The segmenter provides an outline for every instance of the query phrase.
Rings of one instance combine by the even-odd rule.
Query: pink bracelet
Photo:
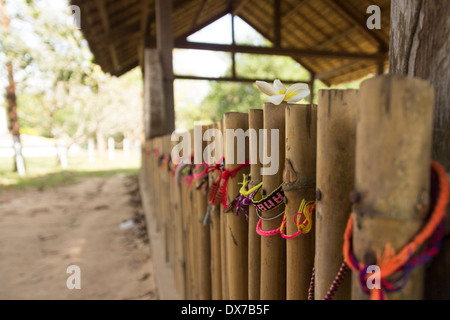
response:
[[[260,218],[256,227],[256,232],[261,236],[268,237],[278,235],[276,234],[280,233],[280,227],[279,227],[276,229],[268,231],[263,231],[261,228],[262,221]]]

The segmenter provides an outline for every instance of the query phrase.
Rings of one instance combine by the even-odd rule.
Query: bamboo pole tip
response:
[[[362,91],[366,89],[370,90],[374,86],[384,83],[392,87],[392,85],[399,83],[404,84],[408,86],[416,86],[425,90],[428,88],[429,90],[433,90],[433,86],[431,85],[429,81],[416,77],[400,75],[387,74],[385,75],[380,75],[363,81],[360,86],[360,90]],[[414,93],[413,91],[409,93]]]

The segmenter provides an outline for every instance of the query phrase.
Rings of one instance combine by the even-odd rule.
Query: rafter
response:
[[[302,0],[298,2],[298,4],[285,15],[282,18],[282,20],[290,20],[296,13],[297,15],[298,10],[306,4],[309,0]]]
[[[233,6],[232,13],[234,15],[238,15],[245,6],[247,5],[250,0],[241,0],[238,4]]]
[[[200,5],[199,9],[196,13],[192,24],[191,29],[190,27],[191,30],[195,28],[198,22],[199,17],[202,12],[207,1],[208,0],[202,0],[201,4]]]
[[[95,3],[97,7],[101,21],[103,29],[105,34],[108,34],[110,31],[110,24],[109,22],[107,10],[105,4],[105,0],[95,0]],[[116,50],[113,44],[108,45],[112,63],[115,70],[121,69],[120,68],[120,64],[119,59],[118,59]]]

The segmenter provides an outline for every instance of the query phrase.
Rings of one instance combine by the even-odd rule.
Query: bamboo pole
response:
[[[153,147],[153,140],[146,140],[144,144],[144,152],[142,152],[142,156],[144,160],[145,165],[143,173],[143,177],[145,190],[148,196],[147,198],[149,202],[149,204],[153,204],[154,200],[153,189],[154,173],[153,164],[153,160],[154,156],[151,151]],[[146,218],[148,219],[151,217],[146,215]]]
[[[192,185],[192,189],[194,193],[194,200],[196,204],[196,212],[194,222],[197,228],[196,236],[197,238],[197,245],[196,249],[198,253],[197,260],[198,258],[198,267],[199,295],[199,299],[204,300],[211,300],[212,295],[211,290],[211,258],[210,235],[210,231],[209,226],[205,226],[203,222],[208,209],[207,200],[207,194],[203,187],[206,187],[207,184],[201,185],[203,178],[199,179],[195,179]],[[205,126],[199,126],[195,128],[201,132],[201,136],[195,138],[201,155],[207,144],[203,140],[203,135],[208,128]],[[203,166],[198,167],[193,171],[199,174],[204,170]],[[198,185],[200,185],[201,189],[197,189]]]
[[[251,205],[249,208],[249,219],[248,223],[249,227],[248,240],[248,300],[260,300],[261,263],[261,241],[259,236],[256,231],[256,227],[259,220],[257,216],[255,207]],[[259,184],[262,180],[261,173],[260,171],[262,166],[259,156],[259,148],[262,144],[263,135],[259,134],[259,130],[263,129],[263,110],[257,109],[252,109],[248,111],[249,123],[249,129],[255,130],[255,135],[250,134],[249,139],[249,146],[255,146],[257,152],[253,154],[250,153],[251,164],[250,169],[251,179],[249,183],[249,188],[252,188]],[[255,160],[251,158],[255,156]]]
[[[210,227],[211,257],[211,267],[212,289],[212,300],[222,300],[223,295],[222,288],[222,275],[221,252],[221,241],[220,208],[218,205],[209,204],[210,208]],[[209,188],[220,175],[220,171],[214,171],[209,174]],[[220,138],[212,139],[212,135],[207,135],[216,145],[216,150],[223,150],[223,144]],[[220,131],[220,123],[215,123],[208,128]],[[211,158],[208,158],[208,163],[212,165],[219,161],[217,151],[214,155],[217,161],[213,162]]]
[[[343,236],[351,209],[351,204],[349,195],[353,188],[354,184],[356,117],[357,90],[321,90],[319,94],[318,123],[317,168],[317,193],[316,216],[316,250],[315,273],[315,299],[320,300],[325,297],[343,262],[342,248],[343,244]],[[347,275],[333,298],[337,300],[350,300],[351,277]]]
[[[161,136],[162,155],[164,156],[163,160],[161,163],[161,170],[160,170],[163,183],[162,186],[163,191],[161,196],[162,206],[161,217],[163,237],[164,237],[165,253],[166,262],[173,268],[172,253],[173,246],[172,239],[169,235],[171,203],[170,198],[171,197],[170,190],[170,178],[168,173],[167,164],[167,157],[170,152],[170,145],[168,140],[166,136]]]
[[[285,233],[289,236],[296,234],[298,230],[295,219],[302,201],[315,202],[316,156],[317,126],[317,105],[286,105],[286,155],[284,181],[283,187],[285,196],[286,229]],[[315,246],[314,217],[311,213],[311,230],[304,234],[300,234],[293,238],[286,239],[286,259],[287,263],[286,276],[286,299],[291,300],[307,300],[312,268],[314,264]]]
[[[175,249],[175,244],[172,230],[173,224],[174,219],[173,218],[174,213],[173,210],[173,193],[171,185],[171,177],[168,165],[168,158],[171,152],[171,146],[170,135],[166,135],[162,137],[163,141],[163,148],[165,157],[163,165],[163,175],[165,179],[166,189],[165,187],[166,193],[164,196],[165,208],[163,215],[164,223],[164,229],[166,242],[167,254],[167,261],[174,271],[175,269],[175,263],[174,259]]]
[[[261,300],[282,300],[286,298],[286,248],[285,241],[279,234],[274,236],[261,238]],[[267,195],[281,185],[283,179],[283,175],[285,156],[285,103],[278,106],[268,103],[264,103],[264,129],[267,130],[267,139],[264,144],[264,159],[263,164],[267,162],[267,155],[273,156],[278,151],[278,159],[279,165],[278,170],[274,175],[262,174],[263,187],[262,191]],[[282,220],[282,215],[281,217],[271,220],[263,220],[261,226],[262,231],[273,230],[280,227]],[[277,217],[284,209],[283,205],[263,215],[264,219]],[[279,140],[277,144],[277,150],[271,148],[272,144],[271,130],[279,130]],[[264,169],[270,165],[263,165]]]
[[[228,275],[227,256],[227,243],[226,239],[227,225],[227,215],[224,214],[222,208],[222,204],[219,204],[219,210],[221,231],[220,235],[221,249],[221,268],[222,278],[221,276],[222,282],[222,300],[230,300],[229,291]],[[224,124],[223,118],[222,121],[218,123],[220,132],[221,132],[223,137],[225,137]],[[222,139],[222,150],[226,150],[223,144],[224,142]]]
[[[192,256],[192,249],[191,238],[192,228],[190,222],[191,211],[192,209],[189,197],[190,191],[186,182],[180,182],[181,194],[181,211],[182,215],[183,235],[183,241],[185,249],[185,257],[186,279],[185,283],[186,289],[186,295],[189,300],[195,299],[195,289],[194,274]]]
[[[428,212],[429,202],[429,184],[434,94],[432,87],[427,83],[419,79],[395,76],[383,76],[367,80],[362,83],[358,98],[358,113],[356,137],[356,159],[355,190],[352,194],[354,217],[353,250],[357,260],[367,265],[380,264],[376,257],[385,252],[386,245],[390,245],[396,252],[407,244],[422,227]],[[423,266],[413,270],[405,287],[400,291],[389,295],[389,299],[423,299],[424,271]],[[352,279],[352,299],[365,299],[369,297],[363,293],[360,286],[357,273],[354,273]]]
[[[227,250],[227,267],[229,286],[229,296],[231,300],[248,300],[248,224],[244,214],[235,215],[233,210],[227,214],[227,228],[226,232]],[[230,138],[226,133],[224,146],[225,148],[226,170],[233,170],[239,166],[237,154],[245,151],[245,160],[248,160],[248,147],[243,150],[239,148],[241,142]],[[224,127],[225,133],[229,129],[235,130],[242,128],[245,132],[248,128],[248,115],[246,114],[233,112],[224,114]],[[231,202],[239,192],[240,188],[239,182],[241,182],[243,174],[248,174],[249,168],[244,166],[236,175],[228,180],[226,192],[226,197],[227,203]],[[234,152],[234,158],[231,157],[231,152]]]
[[[183,224],[182,201],[182,190],[174,175],[170,177],[172,201],[172,210],[173,214],[172,219],[172,228],[173,232],[169,233],[174,237],[175,246],[174,259],[175,263],[174,267],[176,280],[177,290],[181,299],[186,299],[187,295],[186,290],[186,276],[185,245],[183,237]],[[176,144],[175,142],[171,142],[172,149]],[[175,159],[171,160],[175,162]]]
[[[198,230],[198,225],[196,222],[196,210],[197,204],[195,200],[194,193],[195,187],[193,183],[189,189],[188,187],[188,202],[187,204],[189,209],[188,212],[188,222],[190,230],[189,235],[190,239],[189,240],[191,249],[190,253],[190,257],[192,266],[193,292],[193,299],[200,299],[200,294],[199,267],[199,250],[197,238]],[[190,130],[191,146],[191,150],[195,149],[194,148],[194,129]],[[184,183],[187,184],[187,182]]]
[[[157,192],[156,191],[157,196],[155,200],[155,206],[156,210],[155,211],[156,215],[155,216],[157,224],[156,225],[156,230],[158,233],[161,232],[162,223],[161,220],[161,213],[163,209],[162,199],[161,199],[163,195],[163,186],[162,171],[160,167],[160,163],[159,159],[162,154],[162,146],[160,137],[156,137],[158,138],[155,138],[156,150],[158,151],[156,156],[155,157],[156,177],[157,177],[155,186],[159,186],[160,187],[156,188]]]

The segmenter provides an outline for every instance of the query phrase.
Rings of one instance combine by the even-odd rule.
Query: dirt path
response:
[[[150,256],[150,248],[139,224],[130,229],[122,230],[118,227],[123,221],[134,218],[139,211],[136,179],[121,174],[109,179],[95,178],[89,179],[75,185],[45,190],[9,191],[0,193],[0,299],[157,299],[157,294]],[[65,284],[70,274],[66,273],[68,265],[78,265],[81,271],[81,290],[69,290]]]

